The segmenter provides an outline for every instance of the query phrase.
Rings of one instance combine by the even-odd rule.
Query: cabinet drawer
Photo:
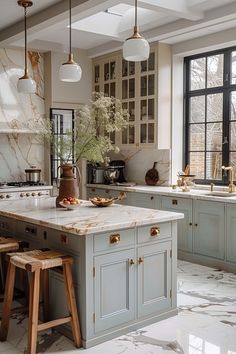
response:
[[[97,252],[109,250],[109,251],[118,249],[123,247],[128,246],[134,245],[135,241],[135,229],[131,229],[114,231],[107,233],[98,234],[94,236],[94,252]]]
[[[150,242],[160,240],[158,239],[168,238],[172,236],[172,230],[171,223],[163,223],[159,224],[155,224],[143,227],[138,228],[138,243]]]

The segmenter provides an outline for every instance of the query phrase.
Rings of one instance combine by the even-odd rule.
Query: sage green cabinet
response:
[[[232,204],[227,204],[226,209],[226,216],[227,214],[226,223],[226,260],[230,262],[236,263],[236,205]]]
[[[184,219],[178,220],[178,229],[177,233],[178,237],[178,249],[182,251],[189,252],[193,251],[193,222],[193,206],[192,199],[170,197],[162,196],[162,200],[161,209],[175,212],[179,212],[184,214]]]
[[[194,203],[194,253],[211,257],[224,260],[225,250],[225,207],[224,203],[208,201],[196,200]]]
[[[132,203],[128,205],[146,208],[155,209],[160,209],[161,203],[161,197],[157,195],[151,194],[146,193],[132,192],[132,196],[130,201],[128,202]]]

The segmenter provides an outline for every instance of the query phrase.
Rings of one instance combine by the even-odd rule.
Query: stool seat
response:
[[[13,238],[8,237],[4,237],[0,236],[0,253],[4,252],[15,251],[19,249],[20,247],[20,241]]]
[[[10,262],[16,266],[22,269],[28,270],[32,272],[39,268],[43,270],[48,269],[55,267],[62,266],[64,262],[68,262],[73,263],[73,258],[69,256],[65,256],[63,253],[55,251],[49,250],[45,251],[41,250],[32,250],[32,251],[12,253],[9,254],[10,258]]]

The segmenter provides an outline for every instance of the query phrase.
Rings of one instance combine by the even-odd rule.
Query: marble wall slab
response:
[[[17,180],[18,181],[25,180],[25,175],[24,170],[32,165],[36,165],[37,167],[42,169],[42,175],[44,175],[44,151],[43,142],[36,137],[32,122],[37,121],[43,118],[45,114],[44,89],[44,63],[43,54],[36,52],[28,52],[28,68],[30,74],[36,82],[37,86],[36,93],[31,95],[25,94],[19,94],[17,90],[17,84],[18,78],[22,76],[24,72],[24,50],[7,49],[1,48],[0,51],[0,167],[0,182]]]

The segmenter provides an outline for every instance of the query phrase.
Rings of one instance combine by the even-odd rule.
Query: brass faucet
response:
[[[234,180],[234,170],[233,166],[227,166],[229,167],[222,166],[222,169],[225,171],[229,171],[229,179],[228,192],[231,193],[235,192],[235,186],[233,182]]]

